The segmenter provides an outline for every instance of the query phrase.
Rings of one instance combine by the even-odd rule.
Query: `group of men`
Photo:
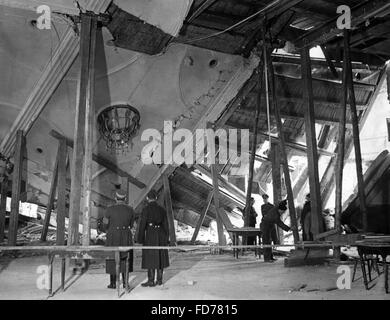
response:
[[[271,245],[271,241],[274,244],[279,244],[278,234],[277,231],[276,226],[278,226],[285,231],[289,231],[295,227],[290,227],[283,223],[281,219],[281,215],[287,210],[287,200],[283,200],[276,206],[270,203],[269,202],[269,197],[267,194],[263,194],[262,197],[264,203],[261,207],[262,219],[260,225],[262,244],[267,245]],[[249,227],[255,227],[257,214],[253,207],[254,203],[254,198],[251,198],[249,205],[250,205],[249,215]],[[273,262],[277,260],[274,258],[272,248],[264,248],[263,254],[265,262]],[[248,246],[254,244],[255,239],[248,236],[247,242]]]
[[[143,208],[140,219],[139,224],[138,234],[135,242],[148,246],[167,246],[169,243],[169,231],[168,227],[167,214],[164,208],[157,204],[157,193],[152,190],[147,194],[147,205]],[[126,194],[120,191],[116,191],[116,204],[107,208],[104,217],[103,222],[106,227],[106,246],[133,246],[133,234],[131,230],[133,227],[135,216],[134,210],[126,204]],[[142,252],[142,269],[147,269],[148,280],[140,286],[149,287],[163,284],[163,269],[169,266],[169,261],[168,250],[162,249],[144,249]],[[106,271],[110,276],[110,283],[107,288],[116,289],[116,269],[114,260],[106,260]],[[126,286],[126,265],[127,253],[121,253],[120,270],[122,276],[124,289]],[[133,272],[133,252],[131,249],[129,259],[129,272]]]

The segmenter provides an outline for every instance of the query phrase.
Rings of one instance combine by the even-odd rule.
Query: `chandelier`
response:
[[[123,153],[127,151],[132,139],[137,133],[140,127],[140,115],[137,109],[127,104],[119,104],[106,108],[99,113],[97,120],[100,134],[105,141],[107,150],[118,153],[122,152]]]

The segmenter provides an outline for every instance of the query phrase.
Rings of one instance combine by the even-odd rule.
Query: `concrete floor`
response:
[[[194,299],[198,300],[221,299],[332,299],[390,299],[390,294],[385,295],[383,274],[372,281],[370,291],[365,291],[359,268],[357,274],[358,279],[353,283],[350,290],[339,290],[325,291],[330,288],[335,288],[338,276],[335,265],[285,268],[283,264],[283,257],[273,264],[265,263],[261,260],[255,259],[254,255],[249,253],[235,261],[231,254],[213,255],[203,252],[171,253],[171,265],[166,271],[164,277],[165,284],[161,287],[144,288],[139,285],[146,279],[146,272],[139,269],[140,258],[137,254],[134,263],[134,272],[130,274],[132,292],[122,295],[121,299],[137,300]],[[48,299],[47,290],[39,290],[36,283],[39,276],[37,272],[38,266],[47,264],[47,258],[43,256],[34,256],[11,259],[0,257],[0,299]],[[48,298],[57,300],[70,299],[82,300],[87,299],[118,299],[116,290],[105,289],[108,283],[108,276],[105,272],[103,263],[92,264],[88,272],[80,276],[73,276],[68,272],[65,292],[58,292],[54,297]],[[58,260],[55,264],[54,283],[54,291],[59,287],[59,274],[60,266]],[[293,290],[304,285],[307,287],[299,291]]]

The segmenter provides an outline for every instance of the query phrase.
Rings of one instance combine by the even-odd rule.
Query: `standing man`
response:
[[[310,194],[307,194],[305,200],[306,200],[303,207],[301,214],[301,218],[300,220],[302,228],[302,237],[303,241],[312,241],[313,239],[313,235],[311,232],[311,209]]]
[[[287,209],[287,200],[284,200],[279,203],[278,207],[274,207],[270,209],[266,216],[263,216],[262,221],[260,225],[260,228],[262,232],[262,240],[264,245],[271,245],[271,236],[272,230],[277,224],[281,228],[286,232],[292,229],[283,223],[280,217]],[[273,262],[277,260],[273,257],[272,248],[264,248],[264,262]]]
[[[148,193],[147,198],[148,203],[141,213],[140,223],[138,237],[138,242],[146,246],[167,246],[169,243],[169,232],[167,214],[165,209],[157,204],[157,193],[153,190]],[[156,285],[162,285],[163,269],[169,266],[169,261],[168,250],[162,249],[146,249],[142,251],[142,268],[148,270],[148,281],[140,285],[144,287],[152,287]],[[155,279],[156,269],[157,271],[157,281],[155,284]]]
[[[126,204],[126,195],[124,191],[118,190],[116,193],[116,204],[107,208],[103,220],[103,222],[106,227],[107,233],[106,246],[132,246],[133,242],[131,228],[132,228],[135,216],[133,209]],[[116,270],[115,261],[109,258],[106,262],[106,273],[110,274],[110,283],[107,288],[116,289]],[[120,270],[122,274],[123,285],[126,289],[126,279],[128,279],[128,274],[126,274],[126,265],[127,253],[121,253]],[[133,272],[133,252],[132,249],[129,253],[129,272]]]
[[[264,203],[261,207],[261,209],[262,217],[266,216],[273,207],[274,209],[274,205],[270,203],[269,202],[269,197],[267,194],[263,194],[262,197]],[[276,225],[275,224],[271,231],[271,239],[274,245],[275,244],[280,244],[279,239],[278,237]]]
[[[253,207],[253,206],[255,202],[254,197],[250,198],[249,207],[250,205],[249,220],[249,227],[251,227],[255,228],[256,224],[256,218],[258,215]],[[247,245],[254,245],[256,237],[252,236],[248,236],[247,239]],[[242,210],[243,214],[242,218],[245,220],[246,206],[243,211]]]

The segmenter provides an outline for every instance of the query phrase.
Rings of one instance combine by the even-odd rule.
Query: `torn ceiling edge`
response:
[[[193,0],[151,0],[147,1],[143,0],[134,0],[130,1],[126,0],[115,0],[114,3],[123,10],[156,27],[168,34],[175,37],[177,36],[192,5]]]
[[[226,85],[210,105],[207,111],[203,115],[192,130],[194,135],[196,129],[203,129],[207,127],[207,123],[216,121],[223,112],[231,100],[235,98],[239,91],[245,83],[251,76],[254,70],[259,65],[259,57],[252,55],[251,57],[243,61],[242,65],[237,70]],[[145,188],[134,203],[135,210],[138,210],[148,192],[153,189],[155,185],[162,175],[172,166],[164,164],[159,169],[153,177],[146,183],[148,188]],[[201,141],[195,140],[195,145]],[[173,161],[167,161],[168,164]],[[200,139],[203,137],[198,137],[196,138]],[[188,140],[187,143],[191,143]]]

